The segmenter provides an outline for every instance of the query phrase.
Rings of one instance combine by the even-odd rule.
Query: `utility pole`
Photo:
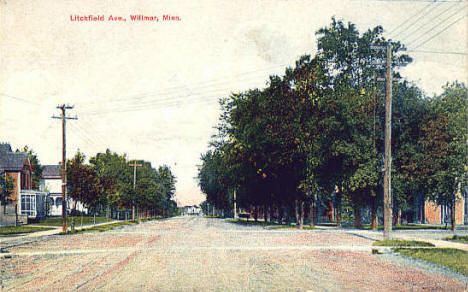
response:
[[[378,50],[386,50],[386,73],[385,80],[386,84],[385,111],[385,130],[384,153],[384,203],[384,239],[390,239],[392,230],[392,204],[391,181],[391,166],[392,162],[391,151],[391,129],[392,107],[392,48],[390,43],[386,46],[371,46],[371,49]]]
[[[62,119],[62,231],[67,233],[66,218],[67,217],[66,210],[66,205],[67,193],[66,195],[67,187],[66,162],[66,120],[70,119],[71,120],[77,120],[77,117],[66,117],[66,109],[73,109],[73,106],[63,104],[56,107],[61,110],[61,117],[52,116],[53,119]]]
[[[142,165],[143,164],[138,164],[135,159],[135,162],[133,164],[129,164],[129,166],[133,166],[134,168],[133,186],[134,192],[136,189],[136,171],[137,167],[141,167]],[[132,201],[132,220],[135,221],[136,210],[135,209],[135,198],[133,198]]]
[[[392,108],[392,58],[391,45],[389,44],[386,49],[386,88],[385,111],[385,130],[384,177],[384,239],[390,239],[392,230],[392,204],[391,181],[391,166],[392,162],[391,151],[391,130]]]

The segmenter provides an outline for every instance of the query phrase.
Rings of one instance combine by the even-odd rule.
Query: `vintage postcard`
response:
[[[253,0],[249,1],[207,0],[98,0],[64,1],[0,0],[0,291],[468,291],[468,189],[467,0]]]

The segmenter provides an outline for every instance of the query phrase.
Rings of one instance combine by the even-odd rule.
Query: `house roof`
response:
[[[12,150],[10,144],[6,143],[0,143],[0,153],[8,153],[12,152]]]
[[[20,171],[22,170],[24,165],[27,163],[28,157],[26,154],[22,153],[6,152],[0,151],[0,169],[2,172],[5,171]]]
[[[61,165],[43,165],[42,176],[42,178],[61,178],[61,172],[62,170]]]

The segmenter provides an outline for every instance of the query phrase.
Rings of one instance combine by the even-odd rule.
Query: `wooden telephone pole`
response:
[[[136,171],[137,167],[141,167],[143,166],[142,164],[138,164],[135,159],[135,161],[134,163],[130,163],[129,166],[133,166],[134,168],[133,186],[134,192],[136,189]],[[136,210],[135,209],[135,198],[133,198],[132,201],[132,220],[135,221]]]
[[[65,232],[67,231],[66,216],[67,218],[66,209],[66,205],[67,193],[66,195],[67,187],[66,162],[66,120],[77,120],[77,117],[66,117],[66,109],[72,109],[75,107],[63,104],[56,107],[61,110],[61,117],[54,116],[51,118],[56,119],[62,119],[62,231]]]
[[[385,78],[386,86],[385,109],[385,130],[384,153],[384,203],[384,239],[390,239],[392,230],[392,204],[391,181],[391,166],[392,162],[391,151],[391,129],[392,107],[392,48],[390,43],[386,46],[371,46],[371,49],[378,50],[386,50],[386,74]]]

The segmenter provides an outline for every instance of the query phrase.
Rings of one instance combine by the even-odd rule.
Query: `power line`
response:
[[[420,39],[424,37],[429,33],[439,26],[445,22],[449,19],[456,15],[461,11],[462,12],[464,12],[464,10],[460,10],[462,9],[458,10],[454,13],[450,15],[441,21],[440,21],[435,25],[430,28],[426,31],[411,41],[407,44],[408,47]],[[444,12],[447,11],[446,9]],[[439,16],[441,15],[440,13]],[[465,6],[466,8],[466,5]]]
[[[417,15],[422,13],[425,9],[434,4],[436,2],[431,2],[433,3],[430,3],[413,15],[408,18],[399,25],[393,29],[389,33],[389,35],[391,35],[410,20],[417,16]]]
[[[31,104],[37,106],[41,105],[40,104],[33,101],[29,100],[25,98],[15,96],[7,94],[0,93],[0,95],[11,98],[12,99],[20,101],[26,103]]]
[[[440,51],[422,50],[407,50],[407,52],[421,53],[436,54],[444,54],[461,55],[468,55],[468,53],[464,52],[458,52],[444,51]]]
[[[431,23],[440,16],[442,15],[457,5],[458,3],[451,5],[437,15],[429,17],[430,12],[431,14],[433,11],[437,12],[436,8],[438,8],[441,4],[442,3],[438,3],[438,5],[434,6],[429,13],[424,15],[424,14],[420,17],[419,17],[417,21],[412,22],[410,26],[412,26],[418,22],[421,18],[421,21],[418,26],[414,29],[410,29],[406,31],[405,31],[399,36],[401,40],[407,39],[408,42],[411,37],[417,36],[418,33],[428,25]],[[424,17],[428,17],[429,18],[424,19],[422,18]]]
[[[465,15],[463,15],[463,16],[459,18],[453,22],[451,23],[442,30],[438,32],[438,33],[427,39],[418,45],[412,48],[413,50],[418,48],[425,44],[445,31],[453,25],[455,24],[467,16]]]
[[[221,78],[214,79],[199,83],[197,86],[191,87],[186,86],[188,85],[169,87],[162,90],[150,93],[138,94],[125,97],[120,97],[109,102],[114,103],[118,103],[123,102],[127,103],[132,101],[144,99],[146,97],[154,96],[163,94],[164,95],[170,94],[179,89],[202,89],[207,87],[211,87],[215,85],[230,83],[237,83],[232,81],[233,77],[240,76],[242,78],[233,78],[239,82],[244,80],[242,79],[251,79],[253,78],[245,75],[251,74],[282,67],[286,66],[288,64],[282,64],[258,70],[251,71],[239,73],[234,75]],[[78,104],[89,105],[100,103],[96,101],[97,102],[85,103],[80,103]],[[220,80],[222,82],[216,82]]]

